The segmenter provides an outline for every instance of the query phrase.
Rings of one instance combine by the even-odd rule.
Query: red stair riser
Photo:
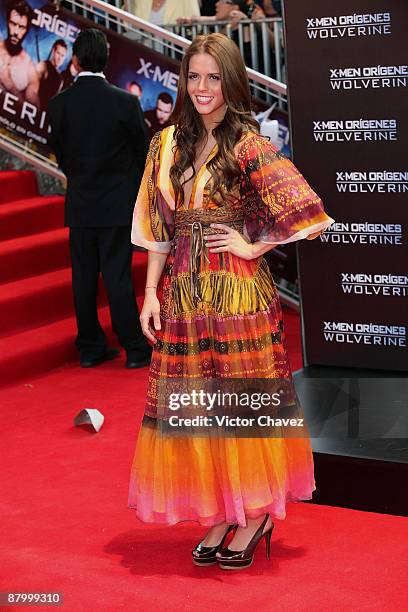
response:
[[[9,202],[25,198],[35,197],[39,195],[37,179],[35,172],[26,170],[27,171],[0,171],[0,204]]]
[[[57,243],[47,245],[43,245],[29,252],[27,251],[16,253],[11,252],[8,257],[4,255],[0,260],[0,283],[3,283],[48,272],[51,270],[60,269],[66,267],[70,264],[69,247],[67,242],[63,244]]]
[[[0,337],[5,337],[23,330],[48,324],[74,315],[70,270],[64,269],[58,273],[59,279],[54,279],[52,284],[38,285],[39,276],[33,279],[25,279],[23,284],[27,286],[26,296],[21,291],[21,280],[18,287],[19,291],[14,295],[12,291],[7,292],[9,285],[0,285],[0,319],[2,323],[0,329]],[[136,294],[143,295],[144,291],[146,272],[145,263],[134,259],[133,266],[133,285]],[[106,294],[102,281],[100,281],[98,306],[105,306],[108,302]]]
[[[19,201],[11,204],[0,206],[0,241],[31,235],[56,229],[63,227],[64,221],[64,206],[63,199],[59,197],[51,198],[36,198],[35,200]]]

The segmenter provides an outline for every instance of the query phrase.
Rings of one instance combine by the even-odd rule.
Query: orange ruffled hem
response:
[[[182,521],[193,520],[207,527],[224,522],[246,525],[246,517],[254,518],[267,512],[277,519],[285,519],[287,502],[311,499],[315,487],[312,453],[309,438],[263,438],[209,437],[181,437],[164,435],[154,426],[143,423],[139,435],[132,467],[129,494],[129,505],[143,522],[151,522],[172,525]]]

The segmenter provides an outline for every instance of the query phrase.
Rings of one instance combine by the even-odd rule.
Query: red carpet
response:
[[[31,382],[0,391],[1,412],[0,423],[4,444],[1,476],[0,591],[62,591],[65,599],[63,610],[75,612],[131,610],[174,611],[243,610],[247,609],[297,611],[386,611],[407,609],[408,595],[406,576],[407,560],[408,519],[308,504],[289,505],[286,521],[277,521],[272,540],[272,559],[266,560],[263,544],[258,550],[253,566],[244,572],[228,573],[216,567],[198,568],[191,564],[190,551],[206,530],[195,523],[185,523],[168,528],[142,524],[126,506],[128,479],[135,438],[142,414],[147,371],[127,371],[119,360],[89,371],[71,367]],[[105,424],[97,435],[72,427],[73,416],[83,407],[98,407],[106,416]]]

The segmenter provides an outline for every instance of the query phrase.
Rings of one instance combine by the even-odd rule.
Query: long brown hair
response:
[[[197,36],[188,49],[181,63],[176,103],[170,121],[175,124],[175,146],[177,154],[175,162],[170,170],[170,177],[175,192],[176,202],[184,202],[184,193],[181,178],[186,170],[194,165],[197,144],[205,138],[206,132],[204,125],[190,98],[187,90],[189,63],[192,56],[201,53],[207,53],[215,59],[220,69],[222,92],[227,108],[223,121],[212,131],[218,146],[217,153],[207,166],[213,180],[210,197],[217,192],[224,198],[228,198],[228,192],[241,173],[234,155],[234,147],[240,139],[244,130],[250,129],[259,133],[259,125],[251,114],[251,97],[248,79],[244,63],[237,45],[225,35],[219,33]]]

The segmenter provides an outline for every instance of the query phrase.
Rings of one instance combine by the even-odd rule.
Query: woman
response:
[[[263,536],[268,546],[273,526],[272,517],[285,518],[285,501],[310,499],[314,488],[312,453],[308,437],[273,437],[228,427],[172,426],[173,407],[168,400],[172,391],[184,391],[210,383],[244,386],[262,381],[273,387],[276,381],[291,383],[291,374],[284,345],[281,309],[273,280],[262,254],[283,242],[316,237],[333,222],[324,211],[320,200],[288,159],[283,158],[273,145],[258,135],[258,125],[251,116],[249,86],[244,65],[237,46],[221,33],[195,38],[182,61],[177,100],[173,116],[174,124],[153,136],[134,213],[131,242],[149,250],[146,292],[141,317],[143,331],[154,344],[146,407],[132,468],[129,503],[142,521],[170,524],[192,519],[211,528],[193,552],[193,563],[205,565],[218,562],[222,568],[237,569],[251,565],[255,546]],[[181,414],[202,416],[209,413],[190,402]],[[164,269],[163,298],[160,306],[156,289]],[[223,547],[227,533],[235,534],[227,547]]]
[[[177,19],[184,17],[189,18],[195,16],[200,15],[199,5],[197,0],[126,0],[125,5],[127,11],[142,19],[159,26],[162,26],[176,23]]]
[[[199,5],[197,0],[125,0],[125,7],[127,11],[139,18],[149,22],[157,26],[164,27],[168,25],[175,24],[180,18],[185,17],[190,18],[194,16],[200,15]],[[145,47],[149,47],[161,54],[165,54],[166,50],[165,45],[154,37],[150,39],[135,33],[134,31],[130,31],[126,35],[132,39],[141,42]]]

